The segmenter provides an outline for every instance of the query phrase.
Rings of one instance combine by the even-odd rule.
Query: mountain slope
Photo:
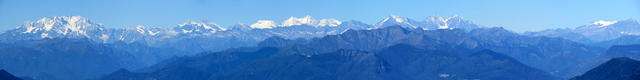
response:
[[[161,60],[168,58],[171,55],[179,53],[180,52],[169,49],[161,49],[153,48],[141,45],[131,44],[107,44],[95,43],[86,39],[79,39],[53,38],[55,39],[33,40],[25,40],[10,44],[4,44],[0,45],[0,68],[14,71],[15,74],[20,76],[49,78],[53,80],[60,79],[85,79],[106,74],[119,68],[136,69],[154,64]]]
[[[627,57],[633,59],[640,59],[640,45],[617,45],[609,48],[604,55],[607,58],[623,57]]]
[[[163,69],[160,71],[152,72],[153,74],[137,73],[131,72],[125,69],[120,69],[102,78],[102,80],[154,80],[158,79],[165,80],[200,80],[208,78],[211,74],[206,72],[186,67],[172,67],[170,68]]]
[[[179,58],[165,65],[163,69],[138,73],[134,73],[124,72],[128,75],[122,75],[123,71],[114,72],[108,76],[101,78],[106,80],[117,79],[169,79],[172,77],[185,77],[194,75],[170,75],[173,74],[195,74],[193,73],[178,73],[185,70],[173,70],[168,68],[186,67],[187,72],[194,69],[212,73],[214,74],[207,79],[294,79],[298,80],[303,79],[404,79],[537,79],[552,80],[556,78],[542,71],[527,66],[509,57],[488,50],[475,53],[467,51],[456,49],[427,50],[408,45],[397,45],[385,48],[371,52],[343,49],[332,52],[315,55],[302,55],[296,54],[279,56],[276,54],[288,54],[288,49],[265,48],[245,53],[244,51],[208,53],[202,56]],[[213,55],[229,55],[227,56],[215,56]],[[489,75],[477,75],[479,74],[491,74]],[[207,78],[199,77],[201,80]]]
[[[625,35],[627,36],[623,36],[612,40],[604,41],[596,43],[591,44],[594,45],[602,47],[611,47],[617,45],[633,45],[640,44],[640,35]]]
[[[468,33],[473,36],[472,39],[477,40],[478,44],[474,45],[467,45],[470,46],[478,46],[475,48],[488,49],[498,52],[504,53],[520,61],[525,64],[550,72],[555,75],[561,76],[567,78],[577,75],[589,69],[594,66],[592,62],[598,55],[605,51],[605,49],[597,47],[594,47],[561,38],[536,37],[522,36],[504,29],[498,28],[490,28],[488,29],[477,29]]]
[[[527,66],[520,63],[511,64],[510,62],[518,62],[518,59],[509,59],[503,57],[510,57],[490,51],[483,51],[475,55],[471,55],[472,52],[463,52],[469,49],[479,49],[477,42],[470,42],[468,41],[479,39],[472,36],[466,36],[466,31],[456,30],[420,30],[408,29],[397,26],[386,27],[386,28],[370,30],[350,30],[338,35],[332,35],[321,38],[316,38],[309,41],[299,40],[288,40],[281,38],[270,38],[260,44],[279,48],[264,48],[260,49],[252,48],[241,48],[213,53],[204,53],[199,56],[178,58],[168,60],[160,64],[153,66],[149,69],[143,70],[138,74],[159,74],[152,72],[159,71],[163,71],[163,68],[184,66],[210,72],[214,74],[213,79],[258,79],[263,78],[270,79],[275,76],[282,77],[287,77],[293,79],[333,79],[332,75],[327,75],[332,71],[325,68],[347,62],[309,62],[312,63],[327,63],[325,67],[317,68],[315,64],[311,65],[307,64],[309,58],[313,58],[318,56],[327,55],[334,53],[333,51],[341,51],[361,53],[375,53],[380,49],[384,49],[387,47],[400,50],[394,51],[387,51],[376,55],[388,57],[399,61],[389,62],[387,64],[408,63],[401,60],[413,57],[419,54],[397,54],[414,49],[425,51],[435,51],[430,53],[452,57],[458,57],[463,56],[463,59],[469,58],[474,60],[464,60],[459,63],[452,63],[442,62],[442,64],[456,65],[459,68],[452,68],[451,71],[462,74],[473,73],[468,71],[490,72],[494,69],[495,65],[501,65],[502,61],[483,60],[486,59],[493,59],[493,57],[502,57],[497,59],[503,59],[509,62],[509,67],[514,65],[521,66]],[[493,36],[499,41],[502,39],[513,39],[518,36],[514,33],[506,32],[500,29],[490,29],[481,31],[472,31],[479,34],[486,32],[481,34],[495,34],[499,32],[500,35]],[[462,71],[454,71],[460,68],[469,68],[461,66],[471,63],[485,63],[489,65],[478,65],[480,68]],[[489,79],[511,79],[515,77],[487,77],[491,75],[469,75],[457,78],[469,78],[473,77]],[[539,71],[534,68],[500,68],[503,69],[522,69],[526,71],[534,71],[527,73],[544,74],[549,74],[543,71]],[[304,72],[311,72],[309,75],[297,74],[293,72],[280,72],[291,68],[299,69]],[[398,78],[404,74],[409,73],[388,73],[393,75],[377,77],[383,79]],[[401,72],[414,71],[404,69],[419,69],[422,67],[402,67]],[[263,71],[268,72],[262,74],[274,74],[272,75],[254,75],[246,74],[253,72],[256,74]],[[409,44],[405,46],[417,46],[397,48],[392,46],[398,44]],[[421,77],[416,79],[437,79],[432,76],[430,77]],[[522,52],[506,53],[510,55],[517,54],[521,54]],[[330,60],[343,60],[341,59],[324,59],[319,61]],[[480,41],[495,40],[493,39],[483,39]],[[409,66],[424,65],[422,64],[412,64]],[[359,79],[363,77],[351,77],[354,79]],[[414,58],[417,59],[432,59],[430,58]],[[553,78],[548,76],[538,78]],[[374,75],[363,75],[358,76],[376,76]],[[289,68],[277,66],[291,66]],[[511,37],[498,37],[500,36],[513,36]],[[429,73],[433,76],[439,74]],[[376,71],[374,67],[372,73],[378,71]],[[521,78],[532,78],[522,76]],[[408,64],[397,64],[400,65],[410,65]],[[434,67],[444,67],[442,66],[431,66]],[[502,46],[507,48],[512,46]],[[482,35],[473,35],[477,37]],[[575,64],[580,62],[571,62]],[[346,76],[345,79],[351,79]],[[407,77],[401,78],[413,79]],[[357,72],[352,75],[356,76]],[[456,52],[459,54],[451,54]],[[490,65],[494,67],[486,67]],[[426,73],[431,71],[423,71]],[[545,57],[540,58],[550,59]],[[359,63],[353,63],[354,65]]]
[[[13,71],[16,75],[27,76],[37,75],[39,73],[43,73],[55,75],[56,78],[61,79],[84,78],[102,74],[118,68],[118,66],[122,66],[126,64],[134,64],[132,63],[117,63],[119,62],[123,62],[127,60],[126,58],[117,58],[120,57],[124,57],[123,54],[112,54],[117,52],[104,46],[93,44],[89,41],[85,40],[63,39],[49,39],[51,40],[30,41],[26,41],[19,44],[1,45],[5,47],[0,50],[1,56],[0,69],[1,68]]]
[[[368,51],[386,47],[397,44],[406,44],[420,47],[421,48],[435,50],[443,48],[454,48],[480,50],[487,49],[501,53],[513,57],[517,60],[527,65],[553,73],[566,78],[582,73],[581,71],[585,71],[592,67],[591,62],[599,53],[604,52],[604,48],[592,47],[565,39],[559,38],[535,37],[523,36],[509,31],[502,28],[480,28],[468,31],[457,29],[424,30],[418,29],[409,29],[398,26],[390,26],[381,29],[365,30],[350,30],[338,35],[331,35],[320,38],[313,39],[307,42],[301,43],[297,43],[300,45],[288,45],[284,47],[303,47],[299,49],[291,49],[295,52],[301,53],[305,55],[310,55],[324,53],[341,49],[348,49]],[[265,41],[264,43],[286,43],[284,42],[269,42]]]
[[[187,77],[192,75],[170,75],[175,73],[185,71],[181,69],[190,69],[189,72],[201,72],[209,74],[214,74],[227,73],[237,69],[248,64],[256,59],[267,58],[279,52],[280,50],[276,48],[268,48],[252,49],[235,49],[218,52],[206,52],[199,55],[194,56],[182,57],[177,57],[166,60],[162,63],[157,64],[148,68],[134,71],[135,72],[130,72],[125,70],[121,70],[112,73],[104,77],[100,78],[105,80],[136,79],[140,79],[155,78],[159,79],[172,78]],[[209,77],[198,77],[194,80],[201,80]],[[193,74],[191,73],[184,73],[187,74]],[[204,75],[203,73],[198,75]]]
[[[1,70],[0,71],[0,79],[3,80],[24,80],[22,79],[21,79],[11,74],[3,69]]]
[[[584,75],[577,76],[571,79],[572,80],[636,80],[640,79],[640,61],[639,61],[624,57],[620,57],[618,58],[614,58],[583,74]]]

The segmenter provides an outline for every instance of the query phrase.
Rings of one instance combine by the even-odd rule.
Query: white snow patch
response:
[[[347,31],[351,29],[346,29],[341,32],[339,33],[342,34]],[[371,30],[371,28],[367,28],[367,30]]]
[[[600,21],[596,21],[591,24],[596,25],[601,25],[598,27],[605,27],[610,25],[613,24],[617,23],[617,21],[608,21],[598,20]]]
[[[182,32],[185,33],[189,33],[194,32],[192,30],[188,30],[182,29]]]
[[[28,26],[26,31],[21,33],[31,33],[31,30],[32,32],[35,28],[36,27]]]
[[[442,25],[438,26],[438,29],[448,29],[449,28],[447,24]]]
[[[422,30],[430,30],[427,28],[423,27]]]
[[[121,34],[119,40],[122,40],[120,41],[124,40],[124,36],[122,35]]]
[[[450,74],[446,74],[442,73],[443,74],[439,74],[439,77],[446,78],[452,76]]]
[[[276,25],[274,21],[268,20],[258,20],[258,22],[250,25],[251,28],[264,29],[270,29],[275,27]]]
[[[102,42],[106,42],[109,38],[109,36],[105,34],[102,34],[100,38],[104,41]]]
[[[392,15],[389,16],[394,19],[396,22],[401,23],[406,21],[406,18],[403,18],[392,14]]]
[[[327,26],[334,27],[339,25],[343,23],[335,19],[330,19],[332,18],[329,19],[321,19],[317,26]]]
[[[336,32],[338,31],[333,30],[325,33],[328,34],[338,34]]]
[[[190,33],[195,31],[196,32],[204,31],[208,31],[212,33],[214,33],[219,30],[224,31],[228,30],[227,29],[222,27],[215,23],[211,22],[206,22],[204,21],[200,22],[196,22],[190,21],[179,25],[180,28],[184,28],[185,26],[192,27],[188,30],[182,29],[183,31],[183,33]]]
[[[136,31],[140,33],[140,34],[144,34],[145,32],[145,27],[140,25],[139,25],[137,26],[136,27]]]
[[[45,38],[49,36],[48,35],[47,33],[42,33],[41,36],[41,38]]]
[[[160,31],[155,32],[149,31],[148,30],[149,35],[153,35],[151,36],[158,34]]]
[[[305,24],[310,25],[314,25],[318,23],[318,21],[314,19],[309,15],[306,16],[301,18],[297,18],[292,16],[288,19],[281,23],[281,26],[290,26],[301,25]]]
[[[387,22],[390,18],[386,18],[384,19],[378,23],[377,24],[377,25],[381,25],[385,23],[383,22]]]

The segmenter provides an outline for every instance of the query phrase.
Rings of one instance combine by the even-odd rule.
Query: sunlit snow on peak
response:
[[[332,27],[337,26],[343,23],[335,19],[323,19],[321,20],[320,21],[317,26],[331,26]]]
[[[269,20],[259,20],[258,22],[251,25],[250,26],[251,28],[264,29],[270,29],[276,27],[286,27],[293,26],[306,25],[310,26],[319,27],[325,26],[334,27],[339,25],[343,23],[342,22],[338,20],[330,18],[328,19],[322,19],[318,20],[313,18],[309,15],[307,15],[305,16],[300,18],[291,16],[291,17],[279,24],[277,24],[273,21]]]
[[[395,20],[395,21],[400,23],[401,22],[405,22],[406,20],[406,18],[404,18],[391,14],[393,15],[390,15],[391,18]]]
[[[206,22],[204,21],[200,22],[196,22],[190,21],[179,25],[178,29],[182,31],[184,33],[198,32],[199,33],[203,32],[216,33],[218,31],[226,31],[227,29],[222,27],[215,23],[211,22]]]
[[[145,32],[145,27],[140,25],[139,25],[137,26],[136,27],[136,31],[140,33],[140,34],[144,34]]]
[[[613,24],[617,23],[617,21],[610,21],[598,20],[600,21],[596,21],[591,24],[596,25],[601,25],[598,27],[605,27],[610,25]]]
[[[251,28],[264,29],[270,29],[276,26],[275,22],[270,20],[258,20],[258,22],[250,25]]]
[[[290,26],[301,25],[306,24],[308,25],[317,24],[318,21],[312,18],[312,17],[308,15],[306,16],[301,18],[297,18],[292,16],[288,19],[281,23],[281,26]]]
[[[71,34],[78,35],[82,35],[86,36],[86,33],[89,31],[98,30],[102,30],[101,24],[98,24],[92,23],[86,19],[80,16],[55,16],[53,17],[43,18],[33,22],[27,22],[16,29],[23,31],[21,32],[24,33],[31,33],[35,34],[40,33],[49,33],[45,35],[42,36],[49,36],[58,34],[63,35]]]

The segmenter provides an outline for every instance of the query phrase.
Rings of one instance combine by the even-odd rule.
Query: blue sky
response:
[[[375,23],[392,14],[417,20],[423,20],[428,16],[436,15],[441,16],[447,16],[458,15],[479,24],[489,26],[501,26],[519,32],[555,28],[575,27],[587,24],[597,20],[609,20],[640,19],[640,1],[632,0],[530,0],[526,1],[514,0],[0,0],[0,30],[12,29],[22,24],[26,21],[33,21],[43,17],[60,16],[82,16],[111,28],[132,27],[136,25],[143,25],[157,27],[173,27],[186,21],[210,21],[225,26],[229,26],[239,23],[251,24],[259,20],[272,20],[279,22],[292,16],[299,17],[310,15],[317,19],[322,18],[333,18],[344,21],[349,20],[356,20],[371,24]]]

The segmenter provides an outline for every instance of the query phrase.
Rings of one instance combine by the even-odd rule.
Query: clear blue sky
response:
[[[576,27],[590,23],[597,20],[605,20],[640,19],[640,1],[632,0],[531,0],[527,1],[509,0],[0,0],[0,30],[12,29],[22,24],[26,21],[33,21],[43,17],[60,16],[83,16],[95,22],[101,23],[108,27],[116,28],[125,27],[132,27],[136,25],[144,25],[158,27],[173,27],[186,21],[210,21],[225,26],[230,26],[237,23],[251,24],[261,19],[272,20],[279,22],[291,16],[301,17],[309,14],[315,18],[333,18],[344,21],[349,20],[356,20],[368,23],[375,23],[391,14],[411,18],[417,20],[423,20],[428,16],[434,15],[445,16],[458,15],[482,25],[493,26],[501,26],[518,32],[554,28]]]

